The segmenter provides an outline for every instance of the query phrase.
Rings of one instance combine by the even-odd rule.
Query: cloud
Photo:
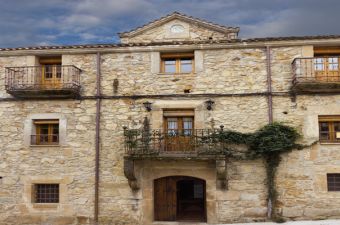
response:
[[[172,12],[177,11],[220,24],[230,26],[239,26],[241,30],[240,34],[242,38],[251,37],[306,35],[333,34],[340,34],[340,27],[337,23],[340,19],[340,5],[337,0],[293,0],[211,0],[207,1],[201,0],[74,0],[32,0],[28,1],[16,0],[7,1],[2,0],[2,12],[0,16],[0,47],[28,46],[44,44],[60,44],[105,43],[117,41],[116,33],[129,30],[142,25]]]

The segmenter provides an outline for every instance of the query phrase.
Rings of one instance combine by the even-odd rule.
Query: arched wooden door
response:
[[[206,196],[205,181],[197,178],[184,176],[174,176],[170,177],[165,177],[154,180],[154,215],[156,221],[206,221]]]

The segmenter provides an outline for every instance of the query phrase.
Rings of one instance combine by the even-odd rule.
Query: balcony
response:
[[[297,93],[331,93],[340,92],[340,81],[339,60],[339,56],[333,56],[331,57],[325,57],[303,58],[297,58],[293,61],[292,65],[293,73],[293,85],[292,90]]]
[[[10,67],[5,68],[6,79],[5,82],[5,88],[8,93],[19,98],[75,98],[79,96],[80,92],[80,69],[71,65],[45,65],[43,66]]]
[[[31,140],[30,144],[33,145],[59,145],[59,135],[57,134],[50,135],[48,134],[42,134],[38,135],[31,135]]]
[[[240,156],[245,153],[244,148],[237,148],[240,150],[232,153],[229,150],[230,145],[223,141],[223,125],[220,129],[195,129],[173,130],[166,130],[130,129],[124,128],[125,147],[126,153],[124,160],[124,173],[129,182],[130,187],[134,190],[139,190],[139,185],[137,172],[138,168],[134,166],[136,162],[144,159],[169,160],[177,161],[178,160],[191,160],[200,161],[205,160],[214,161],[216,166],[216,178],[217,186],[222,189],[226,189],[228,185],[227,182],[227,158],[232,155],[234,157]]]
[[[126,155],[131,158],[139,159],[146,158],[177,158],[200,159],[204,159],[219,158],[225,156],[226,152],[227,144],[222,141],[220,135],[223,131],[223,129],[197,129],[175,130],[168,130],[167,132],[163,130],[154,130],[132,129],[124,129],[125,145]]]

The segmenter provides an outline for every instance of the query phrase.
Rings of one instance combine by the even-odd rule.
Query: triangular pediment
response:
[[[119,33],[120,38],[122,43],[135,43],[156,42],[179,41],[188,41],[211,40],[225,40],[236,39],[239,31],[239,27],[229,27],[223,26],[209,22],[189,16],[176,12],[149,23],[143,26],[130,31],[129,32]]]

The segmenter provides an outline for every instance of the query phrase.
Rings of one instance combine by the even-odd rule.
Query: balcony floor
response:
[[[340,93],[340,82],[327,82],[309,81],[298,81],[293,85],[292,90],[297,93]]]
[[[40,89],[32,90],[26,89],[8,90],[7,92],[12,95],[18,98],[27,99],[41,99],[62,98],[75,98],[79,97],[79,89],[77,88],[69,88],[65,89],[51,89],[53,90],[47,89]]]

